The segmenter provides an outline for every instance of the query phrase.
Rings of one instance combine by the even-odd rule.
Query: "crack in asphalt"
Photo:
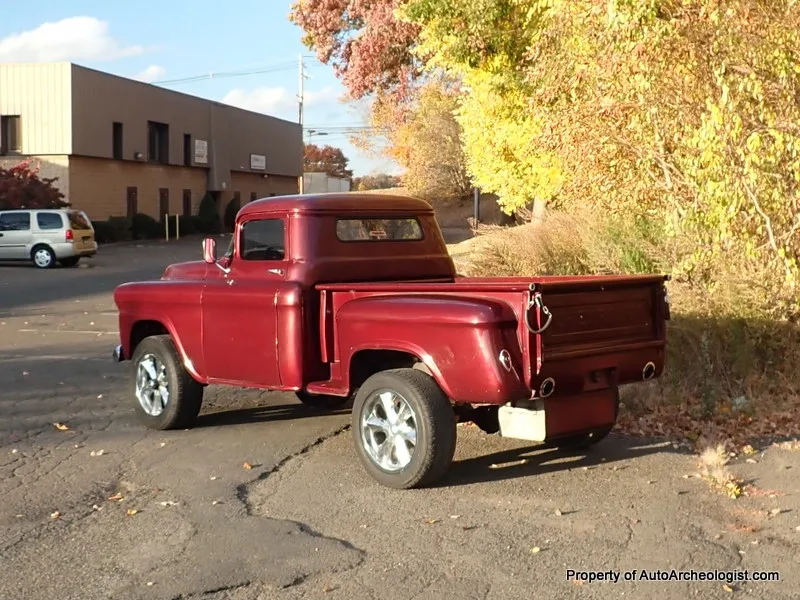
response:
[[[253,515],[253,506],[249,499],[250,493],[249,488],[253,485],[269,478],[277,474],[292,461],[308,453],[325,442],[338,436],[350,429],[350,424],[346,424],[325,435],[319,437],[312,442],[304,446],[298,451],[285,457],[278,462],[271,468],[263,472],[255,479],[249,482],[241,484],[236,487],[236,498],[243,504],[248,515]]]
[[[228,585],[202,591],[198,593],[188,595],[180,594],[169,599],[171,600],[192,600],[200,598],[210,595],[236,591],[250,586],[254,582],[248,581],[247,582]]]

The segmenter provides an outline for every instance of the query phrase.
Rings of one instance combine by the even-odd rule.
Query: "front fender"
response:
[[[138,325],[144,323],[155,323],[160,325],[172,338],[184,366],[193,378],[203,383],[207,382],[205,372],[202,348],[202,322],[201,299],[203,286],[203,282],[179,281],[155,281],[123,284],[115,289],[114,299],[119,311],[119,320],[120,342],[125,357],[130,358],[133,354],[132,334]]]
[[[446,395],[454,402],[498,404],[529,397],[530,393],[522,379],[522,354],[516,334],[517,322],[512,308],[504,302],[475,298],[459,298],[430,295],[396,296],[363,297],[346,302],[336,314],[337,336],[340,360],[347,367],[346,378],[350,380],[349,366],[353,355],[362,350],[393,350],[408,353],[418,358],[429,370]],[[507,350],[511,358],[511,369],[505,369],[498,358],[502,350]]]

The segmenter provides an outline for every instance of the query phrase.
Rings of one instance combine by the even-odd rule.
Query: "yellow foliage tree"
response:
[[[590,203],[613,212],[647,214],[663,223],[665,232],[691,240],[696,247],[681,256],[677,271],[699,282],[713,282],[718,265],[735,260],[759,264],[793,288],[798,278],[800,208],[800,5],[794,0],[408,0],[399,16],[422,27],[420,51],[430,58],[429,65],[461,79],[471,92],[463,98],[459,114],[470,172],[484,189],[502,195],[506,211],[525,205],[532,197],[563,204]],[[793,306],[775,306],[782,313],[798,309],[796,295]]]

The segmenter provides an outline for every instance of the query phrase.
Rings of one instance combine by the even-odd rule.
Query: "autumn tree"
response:
[[[443,70],[470,87],[457,114],[463,130],[469,170],[483,189],[500,194],[506,210],[529,202],[534,196],[552,204],[591,203],[613,211],[646,213],[662,224],[669,235],[686,234],[694,249],[679,259],[675,271],[700,280],[713,281],[713,270],[733,259],[768,261],[790,285],[797,281],[800,249],[800,103],[800,72],[796,67],[800,36],[800,6],[792,0],[726,0],[621,0],[599,3],[593,0],[410,0],[402,6],[403,18],[421,28],[419,50],[425,54],[429,69]]]
[[[364,191],[386,189],[396,188],[402,186],[402,178],[398,176],[384,173],[378,173],[380,174],[362,176],[353,178],[353,189],[357,191]]]
[[[63,193],[54,184],[58,178],[40,178],[38,166],[32,166],[30,162],[25,161],[8,168],[0,168],[0,210],[17,209],[25,208],[30,209],[55,209],[67,207],[69,203],[65,202]]]
[[[290,19],[305,31],[303,41],[306,46],[315,51],[319,60],[333,67],[352,98],[357,99],[373,94],[405,94],[420,72],[423,63],[411,52],[420,29],[417,25],[398,21],[393,13],[406,0],[298,0],[292,5]]]
[[[328,145],[320,146],[313,144],[305,144],[304,151],[304,172],[323,172],[333,177],[347,178],[351,178],[353,174],[352,170],[348,168],[349,160],[344,154],[341,149]]]

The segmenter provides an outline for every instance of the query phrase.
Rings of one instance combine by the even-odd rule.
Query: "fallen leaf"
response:
[[[556,509],[555,511],[555,515],[558,516],[562,516],[563,513],[562,512],[560,509]]]
[[[721,534],[716,534],[714,537],[715,540],[718,540],[722,538]]]
[[[126,511],[126,513],[128,516],[132,516],[138,513],[139,511],[136,509],[131,508]]]
[[[424,521],[427,524],[434,524],[439,522],[439,520],[437,519],[429,519]]]
[[[101,399],[103,398],[103,394],[99,394],[97,397],[97,399]]]
[[[754,459],[750,458],[746,459],[746,462],[752,464],[757,464],[758,461]]]
[[[61,513],[58,511],[56,511],[52,513],[51,512],[50,517],[51,519],[56,520],[54,519],[58,519],[61,517]]]
[[[216,505],[221,504],[221,502],[216,500],[215,500],[213,501],[212,502],[212,506]]]
[[[161,442],[160,445],[160,447],[164,447],[166,446],[166,442]]]
[[[216,480],[219,477],[215,476],[211,476],[210,479],[212,481]]]
[[[21,514],[18,514],[14,516],[17,518],[21,518],[25,515]]]
[[[22,374],[24,376],[28,376],[29,374],[29,372],[25,371],[23,371]]]
[[[575,585],[579,586],[583,586],[585,582],[582,580],[572,580],[572,583]]]
[[[451,520],[452,519],[456,519],[460,518],[461,515],[450,515]]]
[[[476,529],[480,527],[479,525],[465,525],[467,526],[462,526],[462,530],[467,531]]]
[[[323,587],[323,593],[328,593],[337,589],[339,588],[336,586],[329,586],[327,585]]]
[[[19,452],[18,449],[12,449],[11,452],[13,454],[17,454]]]
[[[779,514],[783,511],[782,510],[781,508],[777,508],[770,510],[770,514],[774,516]]]
[[[722,589],[723,587],[723,590],[729,593],[733,593],[733,588],[727,584],[723,584]]]
[[[154,585],[154,582],[150,581],[145,584],[149,587],[150,587]]]
[[[243,468],[246,470],[250,470],[253,468],[252,465],[246,462],[243,464]]]
[[[539,553],[541,550],[541,548],[537,546],[536,547],[532,547],[530,550],[531,553]]]
[[[53,423],[54,427],[60,431],[66,431],[70,429],[68,425],[56,422],[57,423]]]
[[[123,495],[119,493],[118,493],[108,498],[109,501],[113,501],[120,502],[124,499]]]
[[[92,451],[90,452],[90,456],[94,457],[103,456],[105,453],[105,451],[101,449],[102,450]]]
[[[92,510],[97,511],[103,510],[101,509],[103,508],[97,505],[97,504],[93,504],[92,506]]]
[[[796,529],[796,531],[800,532],[800,526],[798,526],[794,529]]]
[[[163,501],[159,503],[159,504],[164,507],[169,507],[178,505],[178,503],[174,501]]]
[[[756,452],[752,445],[748,444],[742,448],[742,453],[747,454],[745,455],[755,454]]]

